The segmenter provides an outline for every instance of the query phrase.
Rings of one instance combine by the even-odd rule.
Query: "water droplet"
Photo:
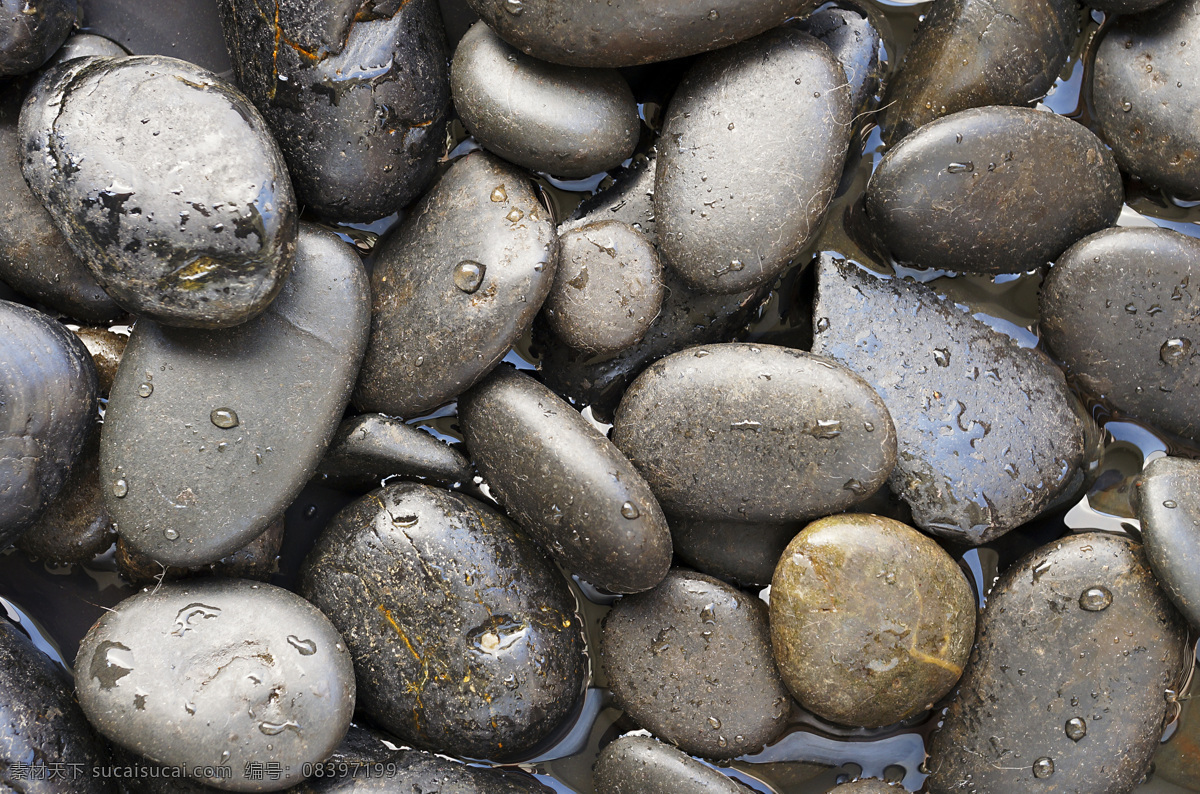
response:
[[[718,730],[721,728],[722,724],[718,718],[710,716],[707,721],[714,730]]]
[[[822,317],[817,320],[816,327],[816,331],[819,333],[824,332],[828,330],[830,326],[830,320],[826,317]]]
[[[124,478],[120,478],[112,484],[112,493],[118,498],[124,498],[128,492],[128,483]]]
[[[506,216],[506,219],[511,223],[516,223],[523,218],[524,214],[520,209],[514,207]]]
[[[625,501],[621,508],[621,515],[625,518],[631,520],[638,518],[640,516],[640,512],[637,506],[631,502]]]
[[[735,123],[731,122],[730,122],[727,127],[728,131],[733,131],[735,128]]]
[[[865,488],[861,482],[852,478],[845,482],[842,490],[848,490],[856,494],[860,494],[864,492]]]
[[[864,430],[867,432],[873,432],[875,428],[874,424],[868,421],[864,422]]]
[[[717,9],[713,9],[708,12],[708,18],[711,20],[717,20],[719,17],[719,12]]]
[[[935,348],[933,354],[936,364],[941,367],[948,367],[951,359],[950,353],[948,349],[939,348]]]
[[[1055,769],[1054,763],[1052,759],[1048,757],[1043,757],[1036,760],[1033,765],[1033,773],[1035,777],[1040,779],[1049,777],[1054,773]]]
[[[705,624],[715,625],[715,605],[712,603],[708,603],[700,610],[700,617]]]
[[[1110,591],[1106,588],[1102,586],[1087,588],[1081,595],[1079,599],[1079,605],[1083,610],[1095,612],[1102,611],[1109,607],[1112,603],[1113,597]]]
[[[969,173],[973,172],[974,168],[973,162],[953,162],[948,165],[947,172],[952,174],[959,173]]]
[[[1086,721],[1078,716],[1067,721],[1065,725],[1065,732],[1068,738],[1075,742],[1080,741],[1087,733]]]
[[[731,429],[740,430],[758,430],[762,427],[761,423],[753,420],[742,420],[744,421],[733,422],[729,425]]]
[[[1129,314],[1137,314],[1137,308],[1134,303],[1130,302],[1125,305],[1124,308],[1125,312]]]
[[[138,386],[138,393],[141,398],[149,398],[153,392],[153,384],[146,382],[144,382]]]
[[[239,419],[235,411],[229,408],[215,408],[210,414],[210,420],[214,426],[224,429],[229,429],[239,425]]]
[[[301,639],[294,635],[288,635],[286,639],[289,644],[295,648],[303,656],[310,656],[316,653],[317,647],[315,641],[308,639]]]
[[[1165,500],[1163,503],[1163,507],[1170,509],[1175,509],[1178,505],[1176,501],[1172,500]]]
[[[669,649],[670,646],[667,635],[673,629],[669,628],[663,628],[658,634],[655,640],[651,641],[651,650],[656,656]]]
[[[492,191],[490,198],[492,202],[497,203],[503,202],[507,200],[507,193],[504,185],[502,183]]]
[[[189,701],[184,701],[184,707],[185,711],[190,715],[194,715],[196,712],[196,708],[195,704]]]
[[[808,433],[816,438],[823,439],[832,439],[838,437],[841,431],[841,424],[840,420],[832,419],[834,420],[818,420],[809,426]]]
[[[231,756],[230,751],[226,750],[227,751],[222,751],[221,755],[221,759],[222,763],[228,761]]]
[[[418,523],[419,519],[417,515],[406,515],[396,516],[392,515],[392,521],[393,525],[402,528],[406,528],[414,526]]]
[[[1124,101],[1122,104],[1122,110],[1125,112],[1130,112],[1132,109],[1132,103],[1128,101]]]
[[[744,266],[743,262],[739,259],[734,259],[730,261],[729,270],[733,272],[738,272],[743,270]]]
[[[286,721],[282,723],[263,722],[259,724],[259,730],[264,734],[270,736],[275,736],[280,734],[289,729],[299,732],[300,725],[292,721]]]
[[[1160,349],[1160,359],[1165,363],[1169,365],[1176,366],[1184,362],[1190,355],[1192,347],[1192,343],[1189,339],[1183,338],[1172,338],[1163,343]]]
[[[217,618],[221,612],[219,608],[208,606],[198,602],[189,604],[178,611],[171,634],[181,638],[186,632],[195,628],[192,622],[194,618],[211,619]]]
[[[168,528],[164,530],[163,535],[167,540],[174,541],[178,539],[179,535],[178,531],[172,528]]]
[[[462,260],[454,267],[453,280],[456,287],[464,293],[471,294],[478,290],[486,272],[486,268],[483,264],[469,260]]]
[[[307,519],[311,519],[315,517],[318,513],[318,509],[315,504],[311,504],[306,506],[303,512],[303,517]]]

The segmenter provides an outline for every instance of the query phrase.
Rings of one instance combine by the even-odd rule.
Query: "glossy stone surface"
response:
[[[743,788],[718,771],[691,758],[671,745],[642,736],[624,736],[608,744],[603,750],[595,766],[594,783],[597,794],[642,794],[646,792],[669,791],[678,794],[744,794]]]
[[[35,70],[46,62],[66,39],[75,24],[78,11],[77,0],[39,0],[33,3],[22,0],[3,0],[0,4],[0,78],[26,74]]]
[[[470,462],[456,449],[418,428],[381,414],[363,414],[343,420],[317,470],[323,484],[350,490],[375,490],[384,478],[395,475],[426,478],[447,484],[471,482],[473,474]]]
[[[1150,462],[1142,475],[1137,492],[1138,511],[1146,557],[1160,585],[1180,612],[1195,626],[1200,626],[1200,461],[1164,456]]]

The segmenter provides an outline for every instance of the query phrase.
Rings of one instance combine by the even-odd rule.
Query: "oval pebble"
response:
[[[317,470],[322,483],[336,488],[367,491],[377,488],[385,478],[396,475],[421,477],[448,484],[471,482],[473,475],[471,464],[462,453],[419,428],[380,414],[364,414],[343,420]]]
[[[709,758],[730,758],[754,751],[777,736],[785,726],[792,703],[772,660],[765,603],[707,575],[673,569],[656,589],[618,600],[605,620],[599,656],[616,702],[636,723],[688,753]]]
[[[874,109],[879,103],[879,94],[889,71],[882,29],[887,25],[873,6],[867,6],[848,0],[839,0],[831,4],[824,4],[811,14],[792,24],[826,44],[842,67],[849,85],[853,112],[856,121]]]
[[[7,621],[0,619],[0,789],[25,794],[107,794],[114,789],[108,780],[94,778],[91,771],[109,763],[107,747],[95,734],[73,696],[62,670],[33,645],[28,638]],[[57,769],[75,769],[79,765],[80,775],[54,774]]]
[[[1024,105],[1047,94],[1067,60],[1079,28],[1078,5],[1072,0],[939,0],[933,3],[919,24],[901,65],[890,83],[881,120],[885,140],[896,141],[937,118],[970,108],[992,105]]]
[[[877,778],[866,778],[838,785],[826,792],[826,794],[902,794],[906,791],[900,784],[893,784]]]
[[[236,580],[164,584],[131,597],[105,613],[82,640],[76,662],[76,687],[81,706],[95,727],[111,741],[164,765],[188,768],[227,766],[229,777],[216,773],[200,780],[218,788],[241,791],[277,791],[303,779],[302,768],[324,759],[345,736],[355,704],[355,683],[350,656],[336,629],[314,606],[282,588]],[[280,775],[254,777],[250,761],[279,764]]]
[[[953,688],[963,671],[974,640],[975,602],[972,587],[951,556],[932,540],[899,521],[865,514],[850,514],[825,518],[808,525],[787,547],[773,576],[770,602],[772,643],[782,678],[801,705],[823,718],[846,725],[872,728],[893,724],[928,709]]]
[[[1139,545],[1124,537],[1096,531],[1067,536],[1039,549],[1009,567],[989,593],[973,655],[957,694],[929,748],[927,790],[934,794],[958,793],[964,780],[981,792],[1048,790],[1110,794],[1132,791],[1145,773],[1162,735],[1168,708],[1167,690],[1177,690],[1191,661],[1188,657],[1186,625],[1156,584]],[[1079,737],[1076,719],[1087,728]],[[1094,590],[1102,597],[1089,602]]]
[[[334,518],[308,556],[301,573],[301,592],[321,608],[344,634],[358,674],[360,708],[375,722],[409,743],[440,752],[475,758],[513,757],[533,748],[569,715],[585,684],[587,667],[580,621],[565,581],[542,552],[495,510],[467,497],[414,483],[399,483],[382,488],[349,505]]]
[[[48,72],[32,91],[21,113],[19,129],[24,154],[23,175],[71,246],[111,297],[126,310],[169,325],[206,328],[233,327],[260,313],[278,293],[293,263],[298,212],[285,165],[265,123],[244,95],[205,69],[163,55],[117,58],[85,58],[68,61]]]
[[[1124,195],[1120,172],[1103,143],[1085,127],[1063,116],[1024,108],[993,106],[962,111],[929,122],[886,153],[873,174],[866,192],[866,213],[877,236],[897,260],[926,267],[976,273],[1018,273],[1044,266],[1081,238],[1112,225],[1121,211]]]
[[[571,228],[559,236],[559,259],[554,282],[543,309],[548,325],[557,336],[572,348],[595,355],[615,355],[639,342],[660,314],[665,291],[660,260],[653,244],[637,230],[619,221],[603,221]]]
[[[712,293],[735,293],[768,283],[794,261],[816,234],[839,181],[849,141],[852,113],[850,92],[842,69],[826,45],[796,29],[782,28],[700,59],[683,78],[668,107],[661,136],[654,195],[659,246],[667,264],[694,289]],[[773,164],[766,171],[753,165],[766,158]],[[779,195],[789,195],[789,202],[779,202]]]
[[[48,66],[54,66],[76,58],[87,57],[121,57],[129,54],[127,50],[119,44],[112,40],[103,36],[89,33],[74,33],[67,38],[48,63]]]
[[[8,77],[30,73],[46,63],[67,38],[75,25],[79,14],[77,0],[39,0],[35,3],[24,0],[3,0],[0,4],[0,77]]]
[[[62,490],[76,464],[96,416],[97,376],[92,360],[82,342],[62,324],[31,308],[0,300],[0,339],[4,340],[4,353],[0,358],[0,550],[29,528]]]
[[[775,27],[801,11],[803,4],[785,0],[663,0],[597,4],[588,0],[468,0],[470,7],[505,40],[526,53],[550,62],[589,67],[621,67],[669,60],[724,47]]]
[[[681,517],[769,522],[805,520],[842,510],[883,486],[896,462],[896,431],[884,403],[862,378],[828,359],[777,346],[730,343],[690,348],[668,356],[647,368],[624,394],[614,420],[613,440],[644,476],[666,511]]]
[[[595,765],[593,782],[597,794],[641,794],[670,791],[680,794],[745,794],[746,790],[722,773],[691,758],[671,745],[641,736],[624,736],[606,745]]]
[[[624,77],[615,70],[570,68],[532,58],[513,48],[481,21],[470,28],[459,43],[451,66],[451,89],[455,108],[466,129],[487,149],[517,165],[563,177],[583,178],[616,166],[632,154],[641,130],[636,101]]]
[[[1147,559],[1164,591],[1184,616],[1195,626],[1200,627],[1200,462],[1171,456],[1152,460],[1147,466],[1138,484],[1138,516]]]
[[[1200,111],[1200,77],[1195,68],[1197,48],[1200,44],[1200,0],[1179,0],[1165,4],[1153,12],[1122,17],[1110,27],[1096,50],[1091,86],[1094,119],[1122,168],[1152,186],[1193,198],[1200,197],[1200,131],[1195,120]]]
[[[130,339],[109,398],[101,447],[101,472],[106,502],[124,541],[163,564],[187,567],[216,561],[255,538],[292,502],[316,469],[346,407],[367,339],[369,302],[366,277],[357,255],[331,232],[307,225],[301,229],[296,266],[280,295],[261,316],[237,328],[215,331],[173,329],[140,319]]]
[[[1164,228],[1121,228],[1101,232],[1082,240],[1060,257],[1044,282],[1040,300],[1045,341],[1085,389],[1138,418],[1176,434],[1200,439],[1200,331],[1195,320],[1200,311],[1200,240]]]
[[[650,487],[618,449],[574,409],[531,378],[505,366],[459,400],[459,420],[468,449],[485,481],[515,520],[537,538],[564,568],[591,583],[617,593],[639,592],[657,585],[667,573],[671,558],[671,542],[667,522]]]
[[[492,156],[479,151],[457,160],[378,250],[371,283],[373,299],[371,339],[353,400],[358,409],[413,419],[448,402],[483,378],[501,359],[532,322],[552,285],[557,258],[557,237],[548,212],[539,203],[527,176]]]
[[[416,199],[434,178],[444,142],[450,100],[445,36],[437,0],[413,0],[365,3],[360,0],[290,0],[279,4],[269,16],[260,0],[219,0],[217,6],[236,81],[267,121],[286,159],[299,201],[310,211],[341,220],[367,221],[389,215]]]

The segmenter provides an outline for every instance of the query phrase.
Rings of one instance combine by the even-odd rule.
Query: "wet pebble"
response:
[[[322,483],[336,488],[367,491],[379,487],[383,479],[394,475],[425,478],[447,484],[470,482],[473,474],[470,462],[457,450],[417,427],[381,414],[363,414],[343,420],[317,470]]]
[[[650,365],[626,391],[614,419],[613,440],[643,474],[666,511],[680,517],[767,522],[805,520],[842,510],[882,487],[896,462],[896,432],[885,404],[860,376],[826,358],[776,346],[734,343],[692,347]]]
[[[89,57],[121,57],[129,54],[121,45],[110,39],[103,36],[89,33],[75,33],[70,35],[48,63],[48,66],[54,66],[76,58]]]
[[[1164,740],[1156,752],[1153,761],[1155,779],[1165,780],[1188,791],[1200,791],[1200,710],[1190,698],[1186,700],[1179,698],[1179,704],[1181,708],[1180,720],[1172,736]],[[1196,672],[1193,668],[1193,677]]]
[[[47,657],[22,633],[7,621],[0,619],[0,788],[20,794],[100,794],[114,791],[108,780],[93,778],[91,771],[108,763],[108,751],[103,741],[96,736],[72,694],[68,676]],[[53,774],[55,769],[74,769],[73,764],[81,765],[82,773],[77,776]]]
[[[718,771],[691,758],[671,745],[642,736],[624,736],[608,744],[603,750],[595,766],[594,784],[597,794],[640,794],[669,791],[678,794],[745,794],[745,789]]]
[[[877,778],[867,778],[841,784],[829,790],[826,794],[902,794],[907,790],[898,784],[893,784]]]
[[[1096,531],[1067,537],[1043,547],[1010,566],[992,589],[981,620],[977,645],[958,692],[930,746],[928,790],[933,794],[963,791],[963,780],[979,791],[1057,790],[1111,794],[1131,791],[1146,772],[1163,731],[1170,692],[1178,689],[1188,666],[1186,625],[1157,585],[1139,546],[1127,538]]]
[[[589,67],[621,67],[669,60],[724,47],[749,38],[783,23],[802,9],[796,3],[783,0],[713,0],[700,4],[675,0],[597,5],[587,0],[467,0],[474,11],[505,40],[526,53],[550,62]]]
[[[353,399],[357,408],[412,419],[446,403],[485,377],[530,325],[552,286],[557,258],[557,236],[547,210],[537,200],[528,177],[491,155],[479,151],[457,160],[378,251],[371,282],[373,299],[371,340]]]
[[[615,355],[639,342],[660,314],[664,293],[662,267],[654,245],[642,234],[625,223],[612,220],[572,227],[561,234],[559,240],[559,261],[553,286],[544,306],[547,324],[559,338],[574,349],[595,355]]]
[[[208,575],[265,581],[279,571],[279,556],[284,536],[285,524],[282,516],[270,524],[263,532],[248,543],[225,557],[212,563],[184,568],[173,566],[164,566],[150,557],[135,550],[122,540],[118,540],[114,558],[119,572],[124,579],[136,585],[155,585],[162,581],[169,581],[197,576]]]
[[[292,265],[298,213],[284,162],[261,117],[242,94],[210,72],[186,62],[160,56],[74,59],[51,69],[35,87],[21,112],[19,129],[25,178],[73,249],[112,298],[128,311],[169,325],[208,328],[236,326],[261,312],[278,292]],[[112,102],[115,95],[129,100]]]
[[[1084,126],[1063,116],[1024,108],[994,106],[966,110],[929,122],[886,153],[872,176],[866,192],[866,212],[874,231],[895,259],[925,267],[980,273],[1019,273],[1044,266],[1081,238],[1114,224],[1121,209],[1124,195],[1119,169],[1104,144]]]
[[[606,617],[600,652],[603,667],[618,705],[639,725],[690,754],[711,758],[732,758],[755,750],[781,733],[791,709],[790,700],[772,659],[765,604],[753,597],[709,576],[675,569],[656,589],[620,599]]]
[[[650,487],[612,442],[538,381],[505,366],[459,400],[459,419],[467,446],[482,476],[508,513],[542,543],[568,572],[615,593],[631,593],[649,589],[662,581],[671,563],[671,541],[667,521]]]
[[[291,503],[315,470],[347,404],[368,334],[368,285],[358,256],[330,232],[306,225],[301,231],[295,268],[279,296],[262,316],[237,328],[218,331],[173,329],[142,319],[134,329],[110,396],[102,439],[101,468],[107,504],[123,539],[137,550],[164,564],[186,567],[217,561],[256,537]]]
[[[976,605],[971,585],[950,555],[931,539],[900,522],[867,514],[850,514],[822,519],[807,526],[787,547],[773,576],[770,603],[773,647],[781,676],[803,707],[833,722],[854,726],[875,727],[893,724],[930,708],[952,688],[962,674],[974,639]]]
[[[1200,312],[1200,240],[1167,229],[1133,227],[1103,231],[1080,241],[1059,258],[1047,277],[1041,295],[1042,327],[1046,342],[1086,390],[1138,418],[1176,434],[1200,439],[1200,332],[1195,321]]]
[[[385,775],[373,774],[379,767],[361,765],[357,774],[353,765],[349,765],[349,772],[322,779],[312,778],[297,788],[296,794],[357,794],[361,792],[378,792],[388,794],[411,791],[420,794],[552,794],[552,790],[532,777],[517,770],[470,766],[428,753],[412,750],[399,750],[375,757],[369,763],[382,765]],[[343,769],[335,763],[333,769]],[[394,769],[395,774],[385,774]]]
[[[880,278],[844,261],[825,255],[820,261],[813,351],[841,362],[864,377],[877,390],[897,423],[899,458],[889,484],[912,508],[915,525],[942,536],[971,544],[986,542],[1035,517],[1071,484],[1084,456],[1084,436],[1062,373],[1039,351],[1024,348],[937,296],[930,287],[900,278]]]
[[[1164,456],[1150,462],[1138,483],[1137,510],[1146,557],[1164,591],[1184,616],[1195,626],[1200,627],[1200,461]]]
[[[237,82],[266,119],[286,159],[299,201],[317,214],[344,220],[370,220],[388,215],[416,199],[434,177],[444,140],[450,102],[445,37],[437,0],[417,0],[365,3],[360,0],[293,0],[280,4],[268,15],[257,0],[218,0],[221,22]]]
[[[770,584],[776,565],[788,544],[804,526],[797,523],[769,523],[726,520],[703,520],[672,517],[669,521],[674,550],[681,560],[699,571],[739,586],[764,586]]]
[[[79,10],[76,0],[38,0],[32,3],[25,0],[4,0],[0,5],[0,78],[30,73],[46,63],[67,38],[76,23]]]
[[[486,23],[479,21],[467,32],[457,46],[451,69],[451,86],[455,109],[467,130],[487,149],[517,165],[563,177],[585,177],[616,166],[632,154],[641,130],[636,101],[624,77],[617,70],[569,68],[527,56],[501,39]]]
[[[77,693],[83,709],[97,729],[115,743],[167,766],[229,766],[231,777],[200,779],[223,788],[246,791],[280,790],[302,779],[302,766],[325,759],[346,733],[355,702],[355,682],[349,653],[334,626],[311,604],[281,588],[236,579],[167,584],[135,595],[104,614],[83,639],[75,664]],[[283,769],[278,778],[255,778],[247,762],[279,763]]]
[[[768,283],[794,261],[817,232],[839,181],[849,140],[852,111],[850,92],[842,69],[825,44],[792,28],[782,28],[700,59],[686,74],[671,100],[663,125],[654,194],[659,245],[667,264],[694,289],[712,293],[735,293]],[[770,170],[752,167],[761,160],[771,160]],[[779,202],[781,193],[790,197],[789,202]]]
[[[817,10],[793,24],[799,29],[813,36],[827,45],[843,68],[850,89],[851,105],[855,118],[874,109],[878,104],[880,92],[888,73],[885,45],[882,30],[886,24],[874,8],[848,0],[840,0],[831,4],[824,4]]]
[[[1091,93],[1094,118],[1122,168],[1151,185],[1192,198],[1200,197],[1200,130],[1194,120],[1200,109],[1200,77],[1195,69],[1197,45],[1200,41],[1200,0],[1181,0],[1165,4],[1153,12],[1122,17],[1109,28],[1096,51],[1092,74]]]
[[[1077,3],[1072,0],[936,0],[921,20],[898,72],[891,80],[881,123],[887,140],[896,141],[934,119],[969,108],[993,105],[1024,105],[1047,94],[1066,62],[1079,28]]]
[[[74,331],[90,354],[98,375],[99,393],[107,396],[112,388],[121,359],[128,341],[128,337],[117,334],[105,328],[83,326]]]
[[[0,276],[16,289],[76,319],[91,322],[104,322],[117,318],[123,311],[102,288],[86,265],[76,256],[42,204],[26,184],[22,169],[25,154],[18,131],[18,119],[27,83],[13,80],[0,91]]]
[[[37,311],[15,303],[0,301],[0,340],[4,340],[4,353],[0,358],[0,550],[7,546],[35,522],[62,490],[76,464],[95,417],[98,378],[85,346],[62,324]]]
[[[301,574],[301,592],[321,608],[344,634],[358,674],[359,706],[372,720],[405,741],[427,749],[474,758],[510,757],[526,752],[552,733],[571,712],[584,686],[587,668],[581,626],[570,591],[548,558],[497,511],[468,497],[413,483],[388,485],[356,501],[336,515],[308,556]]]

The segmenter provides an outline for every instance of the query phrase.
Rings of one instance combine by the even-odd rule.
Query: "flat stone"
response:
[[[703,520],[671,517],[669,521],[675,554],[684,562],[699,571],[739,586],[748,587],[762,587],[770,584],[776,565],[788,544],[803,527],[801,523],[773,523],[724,520]]]
[[[0,6],[0,76],[8,77],[30,73],[46,63],[67,37],[76,23],[78,11],[77,0],[41,0],[33,4],[19,0],[5,0]]]
[[[471,482],[473,475],[471,464],[462,453],[423,430],[382,414],[363,414],[343,420],[317,470],[323,484],[340,489],[369,491],[379,487],[383,479],[392,476],[420,477],[447,484]]]
[[[1160,585],[1179,611],[1194,625],[1200,627],[1200,462],[1182,458],[1164,457],[1151,461],[1138,484],[1138,512],[1146,557]]]
[[[791,24],[821,41],[828,46],[843,69],[850,89],[851,104],[856,122],[861,115],[873,110],[879,105],[879,96],[889,70],[886,58],[886,44],[881,30],[887,25],[874,6],[862,5],[852,0],[839,0],[831,4],[824,4],[809,15]]]
[[[668,744],[640,736],[624,736],[606,745],[595,765],[594,783],[597,794],[640,794],[670,791],[679,794],[745,794],[745,789],[718,771],[695,760]]]
[[[279,572],[279,556],[284,536],[285,524],[281,515],[260,534],[245,545],[213,563],[185,568],[174,566],[164,566],[150,557],[135,550],[127,543],[118,538],[114,558],[119,572],[124,579],[138,586],[156,585],[160,582],[210,575],[231,578],[267,581],[274,574]]]

